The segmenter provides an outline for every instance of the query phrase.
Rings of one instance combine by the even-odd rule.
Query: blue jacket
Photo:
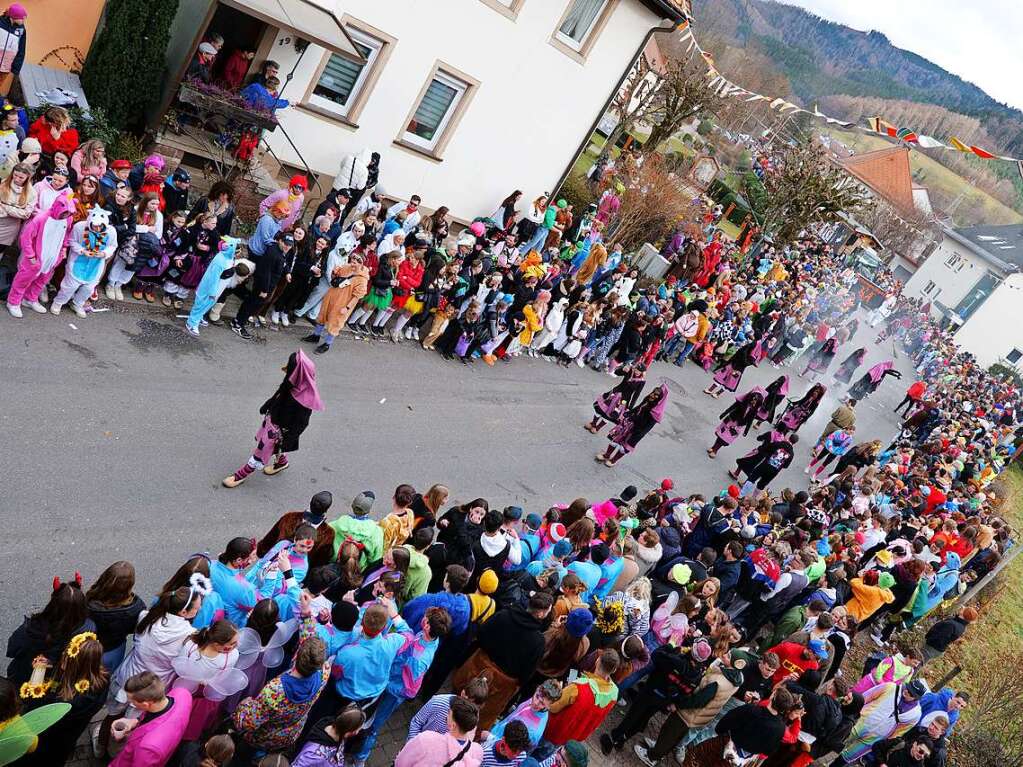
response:
[[[424,594],[408,602],[402,611],[402,617],[411,628],[419,626],[427,610],[431,607],[440,607],[446,610],[450,616],[452,621],[450,635],[458,636],[467,630],[470,618],[470,604],[467,596],[463,594],[453,594],[446,592]]]
[[[335,676],[340,676],[336,683],[336,689],[341,696],[352,701],[361,701],[376,697],[387,687],[391,667],[398,653],[412,637],[412,633],[405,621],[399,615],[392,623],[393,631],[369,638],[359,632],[352,643],[340,649],[335,656],[334,667]]]
[[[275,97],[265,86],[257,82],[253,82],[241,91],[240,95],[245,102],[252,108],[268,111],[272,111],[289,107],[289,101]]]
[[[250,254],[257,256],[261,256],[265,254],[267,249],[281,229],[281,224],[268,213],[260,217],[255,230],[247,243]]]

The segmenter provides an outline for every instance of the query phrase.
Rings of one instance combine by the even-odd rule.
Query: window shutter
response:
[[[425,139],[432,140],[434,135],[452,104],[457,94],[456,89],[434,78],[430,84],[414,115],[408,130]]]

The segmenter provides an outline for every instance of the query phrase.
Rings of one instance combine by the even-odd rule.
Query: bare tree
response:
[[[612,244],[620,244],[627,250],[637,247],[644,242],[655,242],[666,233],[688,209],[689,197],[682,189],[677,178],[666,168],[663,156],[654,154],[647,156],[641,166],[636,169],[629,184],[620,196],[621,204],[614,222],[611,240]]]
[[[777,242],[786,243],[792,241],[800,231],[814,224],[834,221],[840,212],[854,214],[868,204],[870,199],[866,191],[845,172],[830,161],[825,150],[815,141],[806,141],[792,145],[786,143],[780,147],[773,168],[765,175],[764,182],[768,195],[768,201],[764,214],[764,231],[773,232]]]
[[[661,76],[644,51],[639,57],[622,87],[618,92],[609,107],[609,111],[614,114],[618,121],[615,127],[608,136],[601,153],[601,158],[606,157],[621,137],[632,130],[638,124],[647,122],[661,84]]]
[[[682,127],[684,123],[706,108],[715,97],[713,92],[708,86],[706,67],[698,55],[690,57],[670,59],[655,98],[649,110],[648,120],[653,126],[651,134],[643,147],[643,152],[648,155],[654,152]]]

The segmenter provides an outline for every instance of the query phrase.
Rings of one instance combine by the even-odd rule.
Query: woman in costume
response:
[[[285,376],[277,390],[259,409],[264,418],[256,437],[257,447],[246,463],[221,482],[225,487],[234,488],[246,480],[255,470],[262,469],[267,476],[277,474],[289,466],[287,453],[299,449],[299,438],[308,425],[312,411],[319,411],[323,409],[316,382],[315,364],[300,350],[291,354],[283,369]]]
[[[901,372],[894,369],[894,362],[889,360],[877,364],[868,370],[849,390],[849,397],[861,401],[878,389],[883,380],[889,375],[898,379],[902,377]]]
[[[313,353],[321,354],[327,352],[362,298],[367,295],[370,276],[369,269],[364,265],[362,253],[353,252],[350,256],[348,264],[335,267],[331,272],[330,281],[331,286],[323,300],[314,331],[301,340],[318,344]]]
[[[796,432],[813,416],[820,404],[826,392],[826,387],[822,384],[816,383],[798,400],[789,400],[789,403],[775,427],[775,430],[783,433],[791,431]]]
[[[733,479],[740,480],[740,474],[745,474],[749,483],[755,484],[758,489],[764,490],[777,475],[791,464],[794,457],[794,446],[798,441],[798,436],[794,434],[790,435],[772,431],[757,438],[761,444],[738,460],[735,469],[728,472]]]
[[[757,366],[758,342],[751,341],[736,351],[729,360],[719,362],[715,369],[715,374],[712,384],[703,392],[717,398],[726,391],[736,392],[744,372],[749,366]]]
[[[623,366],[614,374],[623,376],[622,381],[609,391],[602,394],[594,401],[593,406],[595,414],[593,419],[584,425],[585,429],[595,434],[601,431],[608,422],[619,423],[624,411],[634,407],[642,392],[646,382],[645,378],[646,368],[642,366]]]
[[[744,395],[736,398],[735,402],[720,414],[721,421],[715,432],[715,442],[707,451],[709,457],[715,458],[720,448],[731,444],[740,434],[741,429],[744,436],[748,434],[758,414],[763,406],[766,392],[762,387],[755,387]]]
[[[866,348],[860,348],[855,351],[841,363],[834,375],[835,381],[848,385],[852,379],[852,377],[858,367],[862,364],[863,360],[866,355]]]
[[[613,466],[625,455],[634,451],[643,437],[662,419],[668,396],[667,386],[662,384],[645,397],[636,407],[624,410],[620,422],[608,433],[609,445],[604,454],[598,453],[595,459],[609,467]]]
[[[777,408],[785,398],[789,388],[789,381],[787,375],[782,375],[769,384],[765,391],[763,404],[756,414],[754,425],[754,429],[758,428],[765,422],[773,422],[776,414]]]
[[[844,331],[840,331],[836,335],[824,341],[820,348],[812,355],[805,368],[799,376],[804,377],[810,374],[811,380],[826,372],[826,371],[836,356],[839,345],[845,340]]]

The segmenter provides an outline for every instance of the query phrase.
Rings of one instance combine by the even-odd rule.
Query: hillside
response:
[[[791,84],[795,96],[806,105],[832,95],[867,96],[937,105],[958,113],[983,119],[987,133],[1002,151],[1023,155],[1023,112],[996,101],[982,89],[918,55],[895,46],[881,32],[856,30],[821,18],[800,8],[769,0],[694,0],[693,9],[698,26],[731,44],[765,53]]]

